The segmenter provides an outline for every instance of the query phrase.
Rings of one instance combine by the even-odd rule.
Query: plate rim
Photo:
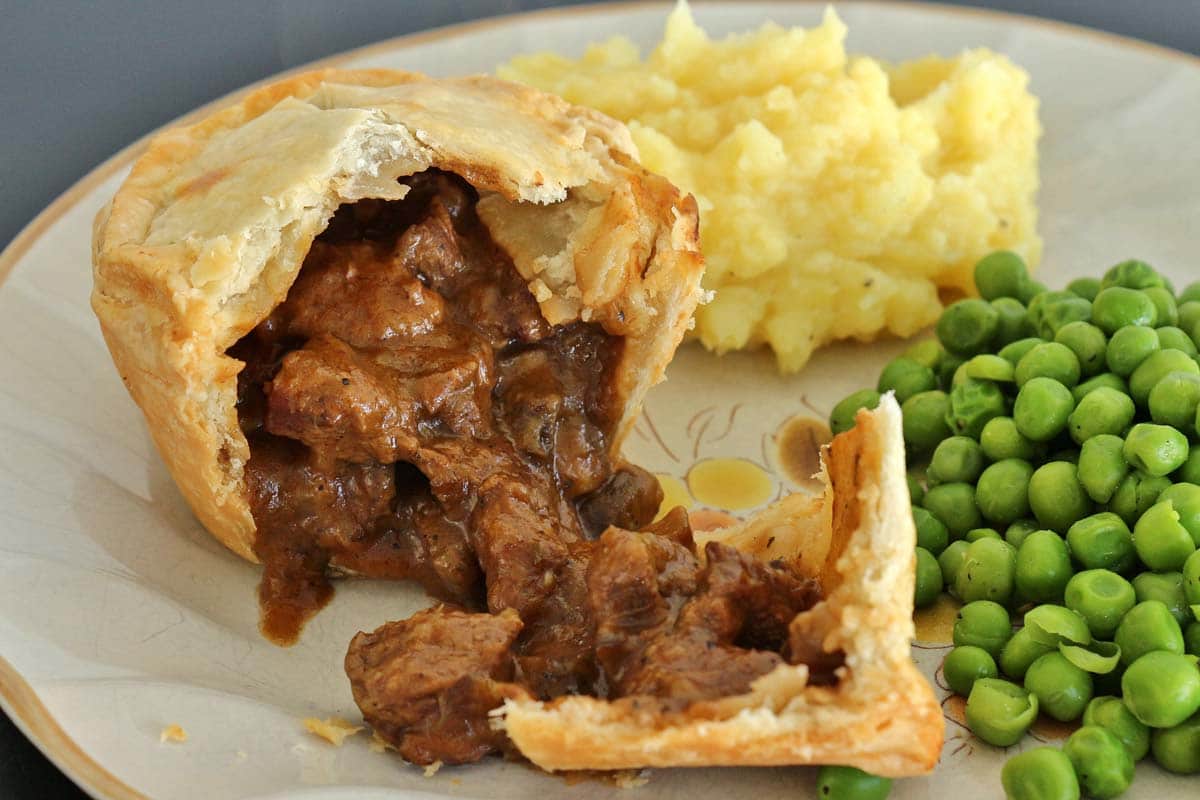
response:
[[[131,165],[146,149],[150,140],[167,130],[198,121],[266,84],[309,70],[334,67],[358,59],[518,23],[601,14],[619,14],[655,7],[669,11],[673,4],[670,0],[619,0],[615,2],[595,2],[496,15],[423,30],[377,41],[282,70],[215,98],[148,131],[88,171],[26,223],[0,253],[0,289],[20,261],[53,225],[110,177]],[[0,707],[38,750],[84,792],[99,800],[153,800],[118,778],[82,748],[60,725],[27,680],[0,654]],[[922,14],[964,17],[1053,30],[1064,34],[1099,41],[1116,48],[1135,50],[1200,68],[1200,55],[1113,32],[1029,14],[919,0],[791,0],[792,4],[807,6],[884,6]],[[693,6],[737,6],[736,0],[689,0]]]

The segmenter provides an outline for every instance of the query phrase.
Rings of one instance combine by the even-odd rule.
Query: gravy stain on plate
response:
[[[775,492],[775,484],[770,475],[764,468],[753,462],[742,458],[711,458],[699,462],[692,466],[687,476],[687,484],[692,496],[703,505],[732,511],[749,509],[765,504]]]
[[[784,421],[775,434],[778,461],[781,471],[788,480],[805,490],[822,491],[824,482],[814,477],[820,468],[821,448],[832,440],[832,434],[828,426],[823,420],[803,415],[797,415]]]
[[[915,638],[918,643],[939,645],[952,644],[953,627],[960,605],[948,595],[944,593],[930,606],[917,610],[914,614]]]

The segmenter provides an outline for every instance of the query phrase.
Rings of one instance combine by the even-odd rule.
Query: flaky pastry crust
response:
[[[225,352],[284,300],[313,242],[339,205],[367,198],[400,199],[408,190],[398,179],[433,167],[458,174],[480,191],[479,215],[497,243],[508,251],[550,323],[593,320],[626,342],[614,378],[621,418],[611,444],[615,456],[649,386],[660,381],[699,300],[701,269],[695,200],[637,165],[633,143],[622,124],[528,87],[482,76],[441,80],[406,72],[325,70],[305,73],[260,89],[199,123],[155,136],[93,228],[93,307],[120,375],[146,417],[156,445],[188,503],[210,532],[239,555],[254,561],[255,530],[243,477],[250,450],[237,421],[236,378],[243,365]]]
[[[932,689],[911,660],[915,536],[906,481],[900,409],[889,394],[875,412],[860,411],[855,428],[836,437],[823,455],[823,496],[790,495],[746,522],[697,538],[720,540],[766,559],[787,559],[821,583],[824,599],[792,620],[792,641],[804,640],[823,653],[845,653],[835,686],[809,685],[807,665],[782,665],[756,681],[748,694],[694,703],[682,711],[665,710],[650,697],[611,701],[577,695],[546,703],[528,699],[510,700],[496,714],[520,752],[545,770],[610,769],[676,766],[842,764],[891,778],[925,774],[935,766],[944,740],[944,720]]]

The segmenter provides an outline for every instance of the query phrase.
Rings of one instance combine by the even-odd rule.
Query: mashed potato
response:
[[[1038,101],[1027,91],[1028,75],[1003,57],[985,50],[970,50],[950,60],[931,56],[895,67],[845,54],[846,27],[831,10],[814,30],[787,29],[768,23],[758,31],[714,41],[696,25],[684,2],[669,16],[663,40],[645,61],[630,41],[619,37],[591,47],[578,62],[550,53],[518,57],[498,72],[595,108],[628,123],[645,164],[696,195],[700,205],[702,242],[707,260],[706,288],[715,290],[715,299],[697,313],[697,335],[717,353],[768,343],[785,371],[799,370],[818,346],[838,338],[872,339],[884,331],[906,337],[935,321],[940,312],[939,288],[954,294],[971,291],[971,269],[976,259],[995,249],[1012,249],[1035,264],[1042,246],[1036,232]]]

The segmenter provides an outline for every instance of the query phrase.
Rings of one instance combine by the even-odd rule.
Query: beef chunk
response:
[[[445,318],[445,301],[437,292],[425,286],[401,254],[390,252],[382,244],[370,242],[344,243],[334,246],[317,241],[311,250],[305,267],[280,310],[287,320],[287,329],[291,335],[306,338],[322,335],[332,335],[356,347],[377,347],[392,341],[408,342],[435,331]]]
[[[611,526],[629,530],[642,530],[652,522],[662,503],[663,493],[657,477],[645,470],[630,464],[625,464],[611,474],[603,485],[581,500],[579,507],[580,516],[587,531],[593,536],[598,536]],[[686,512],[683,516],[683,526],[687,525]],[[687,535],[690,541],[690,528]]]
[[[430,493],[428,483],[412,468],[397,470],[405,475],[405,480],[399,480],[393,512],[379,519],[358,548],[343,547],[338,554],[337,566],[363,577],[416,580],[434,597],[474,609],[484,609],[484,592],[483,575],[464,524],[448,518],[443,508]]]
[[[702,570],[689,548],[664,536],[648,533],[636,534],[610,527],[602,537],[588,577],[589,601],[596,620],[596,653],[614,696],[647,695],[689,702],[746,692],[751,682],[784,661],[777,651],[786,639],[790,619],[817,601],[815,586],[781,564],[767,565],[731,547],[713,542],[705,548],[707,563]],[[665,527],[682,532],[678,520]]]
[[[665,537],[610,528],[599,539],[587,576],[588,603],[595,622],[595,644],[597,660],[604,672],[608,685],[620,694],[628,672],[642,651],[652,639],[670,625],[680,602],[696,591],[700,576],[700,566],[691,550]]]
[[[523,625],[516,613],[474,614],[443,606],[423,611],[404,621],[388,623],[371,633],[359,633],[352,640],[344,662],[355,700],[368,723],[407,760],[422,766],[437,761],[454,764],[474,761],[503,746],[504,735],[491,729],[487,712],[499,707],[514,688],[506,682],[512,677],[511,647]]]
[[[337,458],[388,463],[412,457],[420,445],[421,426],[438,427],[462,435],[479,435],[488,432],[489,395],[479,387],[491,368],[488,352],[474,349],[421,347],[369,351],[357,349],[336,338],[322,335],[287,356],[268,388],[267,431],[296,439]]]
[[[246,472],[246,480],[259,531],[254,549],[265,567],[259,590],[263,632],[280,643],[292,643],[306,620],[327,602],[333,592],[325,575],[332,551],[351,546],[371,523],[388,510],[394,495],[393,468],[378,464],[322,463],[298,444],[270,437],[255,441]]]

